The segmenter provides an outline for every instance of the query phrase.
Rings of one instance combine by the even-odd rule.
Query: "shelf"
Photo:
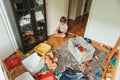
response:
[[[21,12],[30,11],[30,9],[21,9],[17,10],[16,8],[16,12]]]
[[[13,9],[17,26],[17,28],[15,32],[17,32],[18,32],[16,36],[15,36],[17,40],[16,39],[19,48],[21,51],[26,52],[32,48],[40,42],[46,39],[45,37],[48,36],[43,34],[47,34],[46,29],[46,24],[45,20],[46,22],[45,18],[46,20],[45,16],[46,18],[45,11],[45,3],[44,5],[45,0],[23,0],[17,1],[19,0],[13,0],[11,4]],[[40,27],[44,26],[44,27],[38,30],[37,31],[37,26],[41,26]],[[13,33],[15,34],[17,33]]]
[[[104,71],[102,72],[102,76],[100,80],[103,80],[105,77],[106,73],[109,68],[110,61],[114,55],[116,51],[120,44],[120,36],[117,41],[112,49],[112,50],[109,55],[108,58],[108,59],[105,65]],[[114,76],[110,76],[114,78],[115,75],[116,73],[117,72],[113,71],[112,75],[114,75]],[[111,69],[114,70],[113,68]],[[111,79],[113,80],[115,79]],[[119,53],[118,52],[118,54],[119,54]]]
[[[41,10],[45,7],[42,5],[38,5],[40,6],[34,6],[34,8],[24,9],[26,8],[19,9],[15,9],[17,13],[18,12],[23,12],[32,10],[36,11],[37,10]]]

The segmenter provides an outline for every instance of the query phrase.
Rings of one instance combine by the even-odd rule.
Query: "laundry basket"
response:
[[[95,48],[91,47],[93,46],[87,42],[81,37],[77,37],[73,38],[70,38],[68,41],[68,49],[69,49],[71,53],[79,63],[81,63],[92,59],[93,56],[95,51]],[[82,46],[84,50],[82,51],[79,50],[78,47],[75,46],[78,45]]]
[[[44,61],[40,56],[39,57],[37,53],[34,53],[22,61],[23,66],[30,72],[33,74],[34,74],[40,71],[44,66]]]

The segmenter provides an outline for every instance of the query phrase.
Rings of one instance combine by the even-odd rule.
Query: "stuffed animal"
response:
[[[45,57],[45,62],[48,68],[51,69],[56,69],[57,67],[57,63],[55,62],[58,62],[58,58],[54,58],[54,56],[52,52],[49,52]]]
[[[50,59],[54,62],[58,62],[58,58],[54,58],[54,56],[52,52],[48,52],[50,53],[47,53],[47,57],[48,55]]]
[[[52,62],[52,61],[49,56],[45,56],[45,62],[47,66],[49,69],[53,69],[57,68],[57,63]]]

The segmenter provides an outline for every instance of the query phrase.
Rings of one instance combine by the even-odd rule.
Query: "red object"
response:
[[[52,59],[52,62],[54,58],[49,55],[48,55],[51,61]]]
[[[77,46],[81,52],[82,51],[85,49],[80,45]]]
[[[104,59],[107,61],[108,61],[108,58]]]
[[[104,69],[101,70],[104,71]]]
[[[86,64],[84,65],[87,67],[90,65]]]
[[[53,72],[49,72],[37,78],[34,79],[36,80],[57,80],[56,77],[55,77]]]
[[[68,73],[71,75],[74,73],[70,72]]]
[[[59,52],[59,50],[55,50],[58,52]]]
[[[117,57],[118,55],[117,51],[116,53],[114,53],[113,57]]]
[[[62,56],[60,55],[59,54],[57,58],[60,58]]]
[[[19,56],[16,56],[12,57],[8,59],[4,60],[4,62],[6,66],[6,67],[9,71],[18,66],[21,64],[21,58]]]
[[[87,61],[85,64],[86,68],[87,67],[90,65],[91,61]]]
[[[93,71],[89,70],[88,69],[88,73],[91,73]]]

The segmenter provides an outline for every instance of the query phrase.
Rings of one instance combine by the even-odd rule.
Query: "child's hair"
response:
[[[60,22],[66,22],[66,17],[63,16],[60,18]]]

